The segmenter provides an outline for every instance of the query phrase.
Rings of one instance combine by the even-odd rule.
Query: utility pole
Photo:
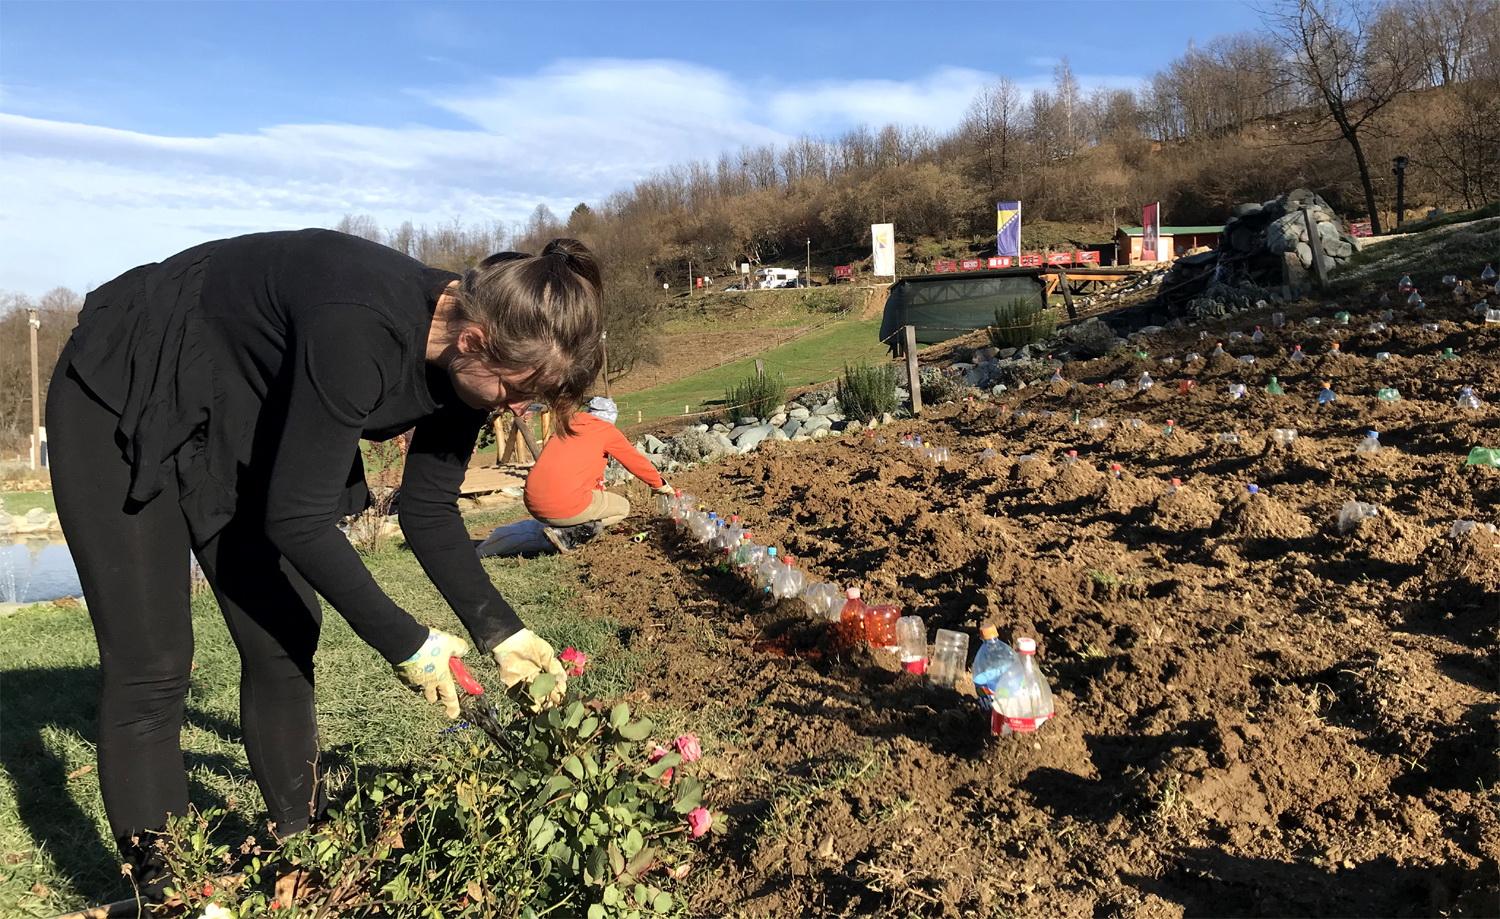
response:
[[[35,471],[40,461],[40,413],[39,390],[38,345],[38,333],[40,322],[37,309],[28,309],[29,316],[32,408],[31,468]]]
[[[810,238],[807,238],[806,276],[805,274],[805,279],[809,288],[811,285],[810,252]]]
[[[687,261],[687,294],[690,299],[695,288],[695,281],[691,266],[691,260],[690,257]]]

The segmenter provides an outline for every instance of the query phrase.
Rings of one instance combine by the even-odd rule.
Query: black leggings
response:
[[[187,813],[188,789],[180,738],[193,655],[189,578],[190,552],[197,554],[241,657],[240,717],[249,763],[279,834],[305,830],[320,801],[316,765],[318,747],[313,686],[313,659],[322,617],[314,590],[280,556],[263,533],[258,514],[246,514],[202,545],[193,547],[172,474],[167,489],[144,505],[126,502],[130,469],[115,435],[119,418],[71,373],[66,351],[51,382],[47,403],[52,479],[59,518],[78,571],[97,639],[102,671],[98,739],[99,773],[106,813],[117,841],[164,827],[167,816]]]

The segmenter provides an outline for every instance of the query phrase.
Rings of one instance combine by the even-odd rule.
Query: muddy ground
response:
[[[810,444],[782,444],[683,475],[676,483],[723,513],[741,512],[761,540],[785,547],[816,575],[925,617],[929,630],[998,624],[1004,637],[1035,635],[1059,715],[1029,739],[992,739],[971,697],[931,688],[881,655],[826,653],[821,628],[796,601],[773,607],[696,554],[659,521],[631,520],[651,534],[644,548],[612,533],[580,552],[590,602],[628,626],[628,643],[650,652],[645,701],[691,710],[712,744],[713,801],[731,820],[713,839],[693,888],[698,915],[811,916],[1479,916],[1500,914],[1500,814],[1496,766],[1500,536],[1449,537],[1455,518],[1500,524],[1500,470],[1461,465],[1473,445],[1500,446],[1500,326],[1485,327],[1451,304],[1366,332],[1382,307],[1370,301],[1288,309],[1289,327],[1272,332],[1266,316],[1157,336],[1146,359],[1122,355],[1065,367],[1069,380],[943,407],[875,432]],[[1343,534],[1335,518],[1347,499],[1380,504],[1380,514]],[[952,449],[941,467],[896,442],[905,433]],[[1186,351],[1210,352],[1221,335],[1231,355],[1257,354],[1251,367],[1227,357],[1183,367]],[[1160,382],[1146,393],[1096,387],[1145,369]],[[1366,428],[1378,428],[1384,449],[1366,458],[1354,449]],[[1271,333],[1263,344],[1226,340],[1259,320]],[[1314,405],[1320,379],[1330,379],[1340,400],[1320,411]],[[1478,412],[1454,404],[1465,383],[1487,401]],[[1299,429],[1289,449],[1269,442],[1274,427]],[[1404,399],[1382,404],[1373,392],[1395,385]],[[1278,374],[1287,396],[1262,391],[1268,374]],[[1297,342],[1312,359],[1295,365],[1283,356]],[[1246,382],[1248,397],[1230,400],[1229,383]],[[1330,318],[1342,306],[1354,311],[1347,328]]]

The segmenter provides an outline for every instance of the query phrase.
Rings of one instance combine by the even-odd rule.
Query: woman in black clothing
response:
[[[109,823],[139,886],[148,891],[165,881],[151,836],[189,805],[180,734],[192,655],[188,559],[190,548],[204,569],[241,656],[241,719],[249,761],[279,834],[300,832],[320,810],[312,665],[320,626],[319,593],[393,666],[396,676],[456,717],[457,697],[447,663],[468,650],[464,640],[420,624],[381,592],[337,525],[368,502],[358,444],[415,428],[403,475],[400,520],[409,546],[481,650],[494,656],[507,686],[552,672],[561,695],[565,675],[550,646],[525,627],[481,569],[455,501],[477,433],[489,410],[547,401],[565,422],[600,368],[600,276],[590,253],[578,242],[556,239],[538,256],[503,253],[460,276],[431,269],[389,248],[328,230],[257,234],[203,244],[159,263],[134,269],[91,293],[53,377],[47,409],[57,508],[87,598],[102,661],[98,770]]]

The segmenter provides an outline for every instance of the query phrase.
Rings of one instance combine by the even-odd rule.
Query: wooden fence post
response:
[[[905,325],[904,330],[904,344],[912,415],[919,415],[922,410],[922,401],[916,343],[915,325]]]
[[[754,361],[757,378],[763,380],[765,373],[764,363],[763,359],[758,358]]]
[[[1312,219],[1309,208],[1305,206],[1300,209],[1307,232],[1309,247],[1312,253],[1315,275],[1320,289],[1326,287],[1327,281],[1327,266],[1325,262],[1325,256],[1319,235],[1318,235],[1316,222]]]

